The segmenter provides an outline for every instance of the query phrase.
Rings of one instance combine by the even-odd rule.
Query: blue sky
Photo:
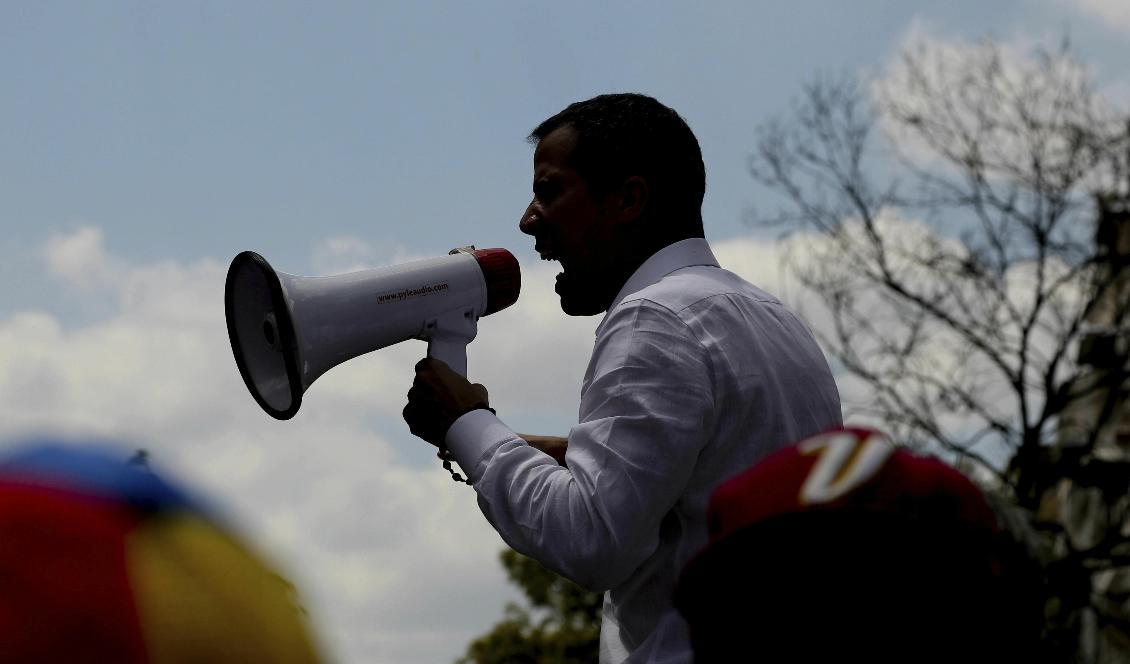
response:
[[[158,465],[219,497],[296,582],[334,658],[349,662],[449,662],[502,615],[503,602],[514,598],[495,559],[502,544],[478,512],[469,488],[452,483],[424,445],[410,436],[398,414],[423,344],[408,343],[349,362],[317,380],[296,419],[280,424],[259,411],[239,380],[223,328],[223,271],[237,252],[254,249],[287,273],[317,274],[441,253],[464,244],[509,247],[523,264],[524,288],[518,305],[484,320],[469,354],[471,376],[487,385],[502,418],[521,432],[564,434],[573,420],[595,319],[565,319],[552,293],[553,269],[537,259],[516,223],[529,198],[532,148],[523,140],[531,128],[572,101],[615,90],[652,94],[684,115],[701,142],[707,169],[705,228],[724,266],[793,302],[780,276],[773,237],[742,223],[747,209],[773,210],[773,198],[755,186],[744,168],[758,125],[788,110],[790,101],[818,72],[881,75],[911,38],[959,44],[990,36],[1021,50],[1068,35],[1106,97],[1130,102],[1130,5],[1124,0],[897,1],[464,3],[130,2],[0,2],[0,441],[46,431],[79,441],[91,436],[144,444]]]
[[[354,236],[372,243],[377,263],[401,250],[429,255],[463,243],[512,247],[533,256],[514,224],[528,197],[531,149],[522,139],[535,124],[572,101],[608,91],[636,90],[652,94],[681,112],[698,134],[709,170],[705,215],[709,236],[720,239],[747,233],[742,212],[767,201],[744,172],[756,124],[781,111],[814,73],[873,69],[890,57],[910,24],[919,20],[942,34],[1011,36],[1069,32],[1087,61],[1109,74],[1126,56],[1125,39],[1065,2],[1030,0],[1006,2],[799,2],[644,3],[337,3],[320,7],[298,2],[88,3],[3,3],[0,25],[0,218],[7,232],[0,245],[1,276],[24,287],[0,300],[0,312],[54,299],[34,273],[34,251],[52,231],[91,223],[105,229],[108,249],[127,258],[229,256],[251,247],[290,271],[310,271],[310,247],[326,236]],[[64,317],[80,314],[62,301],[54,311]]]

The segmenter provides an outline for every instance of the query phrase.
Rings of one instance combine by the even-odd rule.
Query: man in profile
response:
[[[706,175],[698,142],[682,117],[654,99],[639,94],[611,94],[573,104],[539,125],[529,137],[535,143],[533,197],[519,223],[542,257],[562,264],[555,288],[566,315],[603,315],[583,382],[578,422],[565,438],[518,435],[489,409],[485,387],[471,384],[437,360],[421,360],[404,415],[413,433],[449,451],[468,473],[486,517],[511,547],[585,587],[606,592],[601,633],[601,662],[691,662],[688,628],[670,599],[679,570],[707,540],[705,516],[709,493],[722,481],[784,445],[841,423],[839,397],[827,363],[806,325],[775,298],[720,267],[704,237],[701,210]]]

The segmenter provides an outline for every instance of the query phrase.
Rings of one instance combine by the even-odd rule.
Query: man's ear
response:
[[[642,176],[630,176],[623,182],[618,203],[617,216],[622,223],[629,223],[637,220],[642,216],[649,200],[650,190],[647,182]]]

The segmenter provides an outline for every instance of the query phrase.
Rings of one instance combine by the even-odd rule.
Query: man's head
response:
[[[683,569],[674,600],[689,624],[697,663],[727,662],[750,643],[750,629],[758,629],[755,650],[768,661],[967,662],[1034,661],[1042,618],[1042,574],[1023,546],[1000,528],[997,515],[983,493],[957,471],[938,460],[895,448],[885,436],[869,429],[852,428],[827,431],[775,453],[722,484],[711,497],[708,513],[709,544]]]
[[[635,269],[655,251],[678,240],[703,236],[701,207],[705,186],[705,171],[698,142],[684,120],[676,112],[652,98],[637,94],[613,94],[575,103],[541,123],[528,137],[535,145],[533,199],[520,220],[520,230],[537,238],[535,246],[543,258],[561,261],[564,272],[558,276],[557,289],[563,310],[569,315],[591,315],[605,311],[620,288]]]

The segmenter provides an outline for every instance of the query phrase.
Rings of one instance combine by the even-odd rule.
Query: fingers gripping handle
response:
[[[467,376],[467,360],[466,347],[477,335],[477,319],[473,309],[446,314],[428,322],[425,327],[423,338],[428,341],[428,356],[443,361],[453,370],[465,377]]]

